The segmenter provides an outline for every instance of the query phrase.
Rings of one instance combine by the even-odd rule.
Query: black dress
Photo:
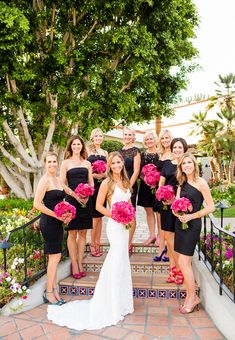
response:
[[[124,163],[129,179],[130,179],[133,174],[134,170],[134,158],[140,151],[137,147],[133,147],[128,149],[123,149],[119,150],[120,153],[124,159]],[[132,188],[131,201],[132,204],[135,208],[136,206],[136,200],[138,188],[137,181],[136,181]]]
[[[172,185],[176,194],[177,187],[177,183],[176,176],[177,165],[173,164],[172,161],[168,160],[164,162],[164,164],[163,168],[161,172],[161,176],[165,177],[165,185]],[[174,232],[175,230],[175,222],[176,218],[173,214],[170,208],[170,205],[167,205],[167,210],[163,210],[163,205],[161,202],[160,209],[161,225],[161,229],[165,231]]]
[[[95,209],[96,205],[96,202],[98,193],[101,183],[101,181],[97,181],[99,180],[94,178],[94,183],[95,191],[92,197],[92,202],[93,208],[92,217],[94,218],[98,218],[103,217],[103,214],[102,214]],[[105,156],[101,155],[99,155],[91,154],[87,159],[91,164],[98,160],[107,161]]]
[[[90,196],[86,204],[86,207],[82,207],[80,203],[74,198],[69,195],[66,196],[66,201],[75,206],[76,208],[76,216],[68,225],[68,230],[76,230],[91,229],[92,227],[92,199]],[[67,171],[67,176],[68,186],[73,190],[75,190],[78,184],[81,183],[88,183],[88,169],[85,167],[76,167]]]
[[[155,194],[152,193],[150,186],[147,185],[141,177],[140,179],[140,184],[138,194],[138,198],[137,205],[144,207],[151,207],[153,208],[156,204]],[[148,164],[153,164],[157,166],[157,170],[159,171],[159,158],[157,153],[152,153],[142,152],[141,155],[141,168],[140,173],[141,173],[143,166],[147,165]]]
[[[39,222],[40,229],[44,239],[44,250],[45,254],[54,254],[61,253],[62,251],[63,229],[62,224],[63,222],[58,219],[42,213],[40,219],[40,224]],[[63,201],[65,194],[63,190],[53,189],[54,190],[47,191],[44,196],[43,201],[44,205],[51,210],[53,210],[57,203]]]
[[[182,229],[181,226],[182,224],[178,218],[176,218],[175,229],[175,233],[174,250],[179,253],[185,255],[189,256],[193,256],[196,245],[199,240],[200,236],[201,228],[201,218],[193,219],[188,222],[188,229]],[[186,182],[185,182],[181,188],[180,197],[185,197],[189,199],[191,203],[193,208],[192,213],[194,213],[200,210],[203,202],[203,196],[201,192],[193,186]]]
[[[160,213],[161,209],[161,205],[160,201],[156,200],[156,198],[154,198],[154,200],[153,211],[156,212]],[[165,163],[170,160],[158,160],[157,163],[157,170],[161,172]]]

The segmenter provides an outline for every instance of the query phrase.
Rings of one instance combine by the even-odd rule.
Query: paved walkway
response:
[[[109,327],[96,331],[84,331],[80,332],[52,324],[46,317],[46,305],[42,305],[24,313],[7,317],[0,315],[0,340],[7,340],[52,339],[59,340],[76,339],[83,340],[114,339],[137,340],[151,340],[155,339],[172,340],[188,340],[192,339],[211,340],[220,340],[225,339],[215,326],[210,318],[202,308],[200,310],[185,316],[179,312],[179,304],[178,300],[155,299],[134,299],[135,309],[133,314],[129,315],[115,326]],[[137,217],[138,223],[134,241],[138,242],[145,240],[148,236],[148,232],[144,213],[143,209],[139,208]],[[105,227],[102,236],[102,242],[106,241]],[[75,299],[80,299],[76,297],[67,296],[68,301]]]
[[[0,317],[0,339],[8,340],[51,339],[60,340],[75,339],[84,340],[113,339],[138,340],[151,340],[155,339],[172,340],[188,340],[192,339],[219,340],[225,339],[202,308],[186,316],[180,314],[178,301],[159,299],[135,299],[135,312],[127,317],[116,325],[95,331],[83,331],[81,332],[52,324],[46,317],[46,305],[42,305],[27,312],[18,315],[7,317]]]

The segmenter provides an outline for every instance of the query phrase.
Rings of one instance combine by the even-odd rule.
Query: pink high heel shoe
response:
[[[145,241],[144,241],[143,245],[146,246],[153,244],[156,242],[156,237],[155,236],[153,237],[149,236],[147,240]]]
[[[71,276],[75,279],[80,279],[82,277],[81,274],[82,273],[73,273],[72,265],[72,261],[70,265]]]

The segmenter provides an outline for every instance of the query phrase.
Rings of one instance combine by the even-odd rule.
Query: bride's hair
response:
[[[129,188],[131,190],[130,182],[124,165],[124,160],[122,156],[118,151],[113,151],[115,152],[111,152],[108,158],[107,163],[107,169],[108,187],[108,191],[107,198],[111,196],[113,194],[115,183],[115,181],[113,177],[113,173],[111,169],[111,165],[114,157],[119,157],[123,164],[123,167],[121,171],[120,175],[124,188],[127,189]]]

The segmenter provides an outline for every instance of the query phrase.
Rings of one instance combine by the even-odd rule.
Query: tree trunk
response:
[[[230,184],[233,183],[234,179],[235,164],[235,160],[233,159],[231,159],[229,163],[228,179],[228,183]]]

